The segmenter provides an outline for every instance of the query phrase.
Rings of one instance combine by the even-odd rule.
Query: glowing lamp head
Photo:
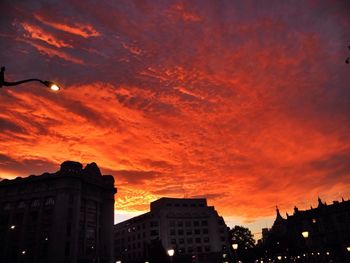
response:
[[[234,244],[232,244],[232,248],[235,250],[239,249],[238,248],[238,244],[236,243]]]
[[[277,256],[278,261],[279,260],[282,260],[282,256]]]
[[[175,252],[174,249],[168,249],[167,252],[170,257],[172,257],[173,256]]]
[[[44,85],[51,89],[53,91],[59,91],[60,89],[60,87],[55,83],[51,81],[44,81],[44,83],[43,81]]]
[[[350,246],[349,246],[346,248],[349,253],[350,251]]]
[[[309,236],[309,232],[308,231],[304,231],[303,230],[302,235],[304,238],[308,238]]]
[[[12,230],[13,230],[17,227],[15,225],[11,225],[10,228]]]

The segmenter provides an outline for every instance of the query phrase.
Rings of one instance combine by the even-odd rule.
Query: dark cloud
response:
[[[19,126],[15,123],[5,119],[0,118],[0,128],[2,131],[3,132],[9,131],[10,132],[19,133],[23,133],[25,130],[21,127]]]
[[[16,160],[4,154],[0,154],[0,170],[4,171],[4,174],[8,173],[9,174],[15,174],[22,177],[26,177],[32,174],[38,175],[47,172],[54,172],[59,170],[59,164],[46,160],[42,158],[29,158],[21,160]]]

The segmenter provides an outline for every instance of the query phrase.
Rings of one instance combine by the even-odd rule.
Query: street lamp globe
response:
[[[308,231],[304,231],[303,230],[302,235],[305,239],[309,237],[309,232]]]
[[[43,84],[49,88],[53,91],[59,91],[60,89],[60,87],[55,83],[51,81],[43,81]]]
[[[170,257],[174,256],[175,251],[173,250],[175,249],[168,249],[167,252]]]
[[[235,250],[239,249],[238,248],[238,244],[237,243],[233,243],[235,244],[232,244],[232,248]]]

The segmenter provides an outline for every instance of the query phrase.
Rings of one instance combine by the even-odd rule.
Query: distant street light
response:
[[[172,263],[173,262],[173,258],[175,251],[174,249],[168,249],[167,252],[170,258],[170,262]]]
[[[59,91],[60,89],[60,87],[55,83],[51,81],[44,81],[40,79],[34,79],[36,78],[30,79],[29,79],[13,82],[9,82],[5,81],[5,77],[4,75],[5,71],[5,67],[1,67],[0,76],[0,88],[2,88],[4,86],[14,86],[29,82],[39,82],[47,87],[53,91]]]
[[[349,253],[350,251],[350,246],[349,246],[346,248]]]
[[[309,232],[308,231],[304,231],[303,230],[302,235],[305,239],[309,237]]]

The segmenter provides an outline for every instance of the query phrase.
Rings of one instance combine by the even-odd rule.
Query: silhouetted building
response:
[[[152,202],[150,212],[144,214],[125,221],[114,226],[115,260],[121,260],[121,262],[142,262],[149,261],[153,263],[158,261],[150,260],[153,256],[149,248],[159,241],[161,242],[163,249],[159,248],[159,253],[163,253],[171,248],[175,249],[175,253],[173,262],[208,262],[212,263],[229,261],[228,259],[231,255],[228,239],[228,229],[223,219],[212,206],[207,206],[206,199],[188,199],[162,198]]]
[[[347,251],[347,247],[350,247],[350,201],[335,201],[330,206],[322,202],[320,198],[318,200],[318,207],[303,211],[295,207],[293,216],[287,214],[287,218],[283,218],[277,207],[276,212],[276,218],[271,229],[263,229],[263,235],[261,244],[261,248],[262,253],[265,257],[274,258],[278,256],[285,258],[296,260],[301,260],[305,258],[314,262],[349,262],[350,252]]]
[[[82,163],[67,161],[61,164],[61,169],[55,173],[45,173],[39,176],[32,175],[25,178],[17,178],[13,180],[1,180],[0,185],[0,263],[12,262],[78,263],[87,262],[112,262],[113,254],[112,246],[113,242],[112,232],[114,221],[114,195],[117,191],[114,187],[114,178],[109,175],[102,175],[99,169],[95,163],[88,164],[83,170]]]

